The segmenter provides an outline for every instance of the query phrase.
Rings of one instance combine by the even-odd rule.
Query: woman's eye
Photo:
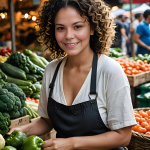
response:
[[[65,29],[63,27],[59,27],[58,26],[57,30],[61,31]]]
[[[75,26],[75,29],[79,29],[83,26]]]

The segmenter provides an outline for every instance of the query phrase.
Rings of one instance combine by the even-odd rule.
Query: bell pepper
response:
[[[5,146],[5,147],[0,150],[17,150],[17,149],[11,146]]]
[[[6,144],[10,146],[12,146],[16,148],[20,148],[28,137],[27,136],[26,134],[20,131],[14,131],[13,133],[6,138]]]
[[[44,142],[43,141],[40,137],[33,135],[29,137],[28,137],[24,143],[21,149],[22,150],[42,150],[42,148],[41,147]]]

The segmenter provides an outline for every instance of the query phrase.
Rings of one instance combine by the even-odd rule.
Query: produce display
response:
[[[1,113],[0,111],[0,133],[3,137],[9,130],[9,126],[11,125],[10,117],[8,113]],[[1,142],[1,138],[0,136],[0,140]]]
[[[131,59],[133,59],[135,61],[139,60],[144,61],[146,60],[149,65],[150,61],[150,54],[146,54],[142,55],[143,54],[139,54],[135,57],[131,57]]]
[[[5,146],[5,140],[1,134],[0,135],[0,150]]]
[[[0,150],[18,150],[16,149],[21,150],[19,149],[24,150],[42,150],[42,147],[41,147],[44,142],[43,141],[40,137],[34,135],[27,137],[27,135],[20,131],[14,131],[13,133],[6,138],[6,140],[4,140],[4,139],[1,135],[0,138]],[[5,146],[5,141],[6,143],[7,146]]]
[[[116,61],[120,64],[126,75],[134,75],[142,73],[150,70],[150,64],[146,63],[148,62],[146,61],[137,60],[137,61],[125,59],[116,59]]]
[[[26,134],[20,131],[14,131],[11,135],[6,138],[6,144],[14,147],[18,149],[21,148],[26,139],[28,138]]]
[[[44,71],[45,68],[48,63],[48,61],[44,58],[40,56],[27,49],[26,49],[22,52],[24,53],[16,52],[14,53],[9,56],[6,62],[2,63],[0,63],[0,87],[6,83],[12,83],[16,84],[19,88],[21,88],[28,98],[29,97],[39,99],[40,95],[41,84]]]
[[[7,113],[10,117],[10,119],[14,119],[19,117],[27,115],[26,114],[26,109],[24,108],[26,99],[26,96],[22,90],[23,89],[21,89],[16,85],[12,83],[8,83],[4,85],[2,86],[4,87],[0,88],[0,112],[5,113]]]
[[[11,55],[12,52],[10,48],[8,47],[6,48],[4,48],[0,49],[0,55],[4,56],[8,56]]]
[[[150,110],[146,111],[141,110],[139,111],[134,111],[135,118],[137,123],[138,124],[131,129],[134,130],[134,131],[148,135],[150,135]]]
[[[110,57],[113,57],[118,58],[124,56],[124,54],[122,52],[121,48],[110,48],[109,54],[110,52]]]

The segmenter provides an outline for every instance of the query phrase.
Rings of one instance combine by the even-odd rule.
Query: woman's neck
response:
[[[94,52],[90,49],[89,51],[83,51],[79,54],[75,56],[68,56],[68,58],[65,66],[71,68],[80,68],[84,66],[92,66]]]

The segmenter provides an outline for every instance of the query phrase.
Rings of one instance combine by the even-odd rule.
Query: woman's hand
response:
[[[43,150],[73,150],[74,148],[73,149],[73,144],[71,138],[65,138],[67,139],[61,138],[57,138],[55,139],[51,139],[44,141],[44,144],[42,146]]]
[[[23,132],[23,129],[20,127],[14,127],[16,128],[11,128],[7,134],[8,135],[9,135],[13,132],[15,131],[19,131]]]

